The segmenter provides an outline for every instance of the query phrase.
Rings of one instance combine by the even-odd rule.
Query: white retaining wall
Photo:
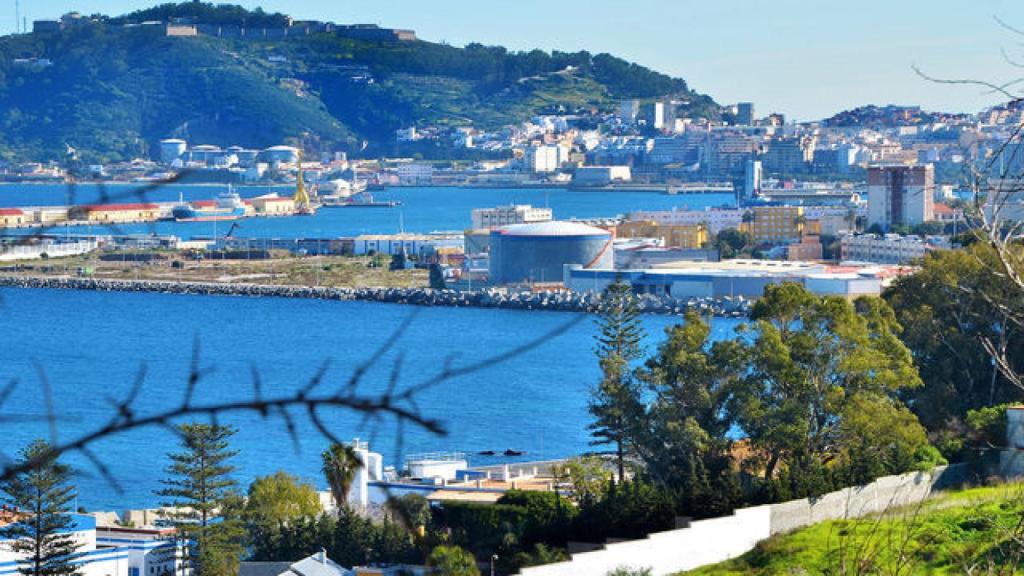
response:
[[[954,465],[927,472],[918,472],[880,478],[868,485],[844,489],[818,497],[741,509],[728,516],[692,522],[688,528],[655,533],[643,539],[607,544],[599,550],[572,555],[569,561],[524,568],[519,572],[523,576],[559,576],[586,575],[603,576],[619,567],[650,568],[654,576],[662,576],[728,560],[751,550],[758,542],[771,536],[827,520],[858,517],[923,501],[936,490],[960,482],[967,471],[964,465]]]

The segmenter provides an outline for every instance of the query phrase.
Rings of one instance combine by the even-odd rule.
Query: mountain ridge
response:
[[[420,40],[386,41],[371,27],[339,32],[316,31],[292,37],[246,39],[205,36],[171,37],[168,25],[197,28],[202,17],[220,28],[250,24],[297,24],[285,16],[237,7],[190,2],[164,5],[123,16],[78,17],[36,33],[0,37],[0,157],[7,159],[60,159],[70,145],[88,162],[105,162],[149,155],[158,139],[175,136],[199,143],[263,147],[283,142],[300,143],[308,149],[358,151],[366,141],[376,151],[388,151],[396,129],[408,126],[469,126],[492,130],[552,110],[612,112],[620,98],[655,99],[673,97],[687,102],[682,113],[713,118],[719,111],[713,99],[690,89],[685,81],[606,54],[531,51],[514,53],[502,47],[471,44],[461,48]],[[157,25],[147,18],[161,16]],[[368,38],[350,37],[355,31]]]

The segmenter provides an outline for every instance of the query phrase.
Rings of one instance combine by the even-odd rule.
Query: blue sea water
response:
[[[234,235],[246,237],[334,237],[373,233],[395,233],[401,230],[420,233],[443,230],[461,231],[471,226],[471,209],[511,203],[520,203],[551,207],[556,219],[614,217],[638,210],[701,209],[711,206],[734,205],[733,195],[670,195],[653,192],[599,192],[570,190],[562,188],[537,189],[464,188],[448,187],[410,188],[373,192],[377,200],[399,200],[403,205],[393,208],[325,208],[312,217],[254,218],[242,220]],[[75,186],[73,200],[69,201],[69,188],[63,185],[12,185],[0,185],[0,207],[79,204],[97,202],[102,198],[103,189],[95,185]],[[119,226],[120,232],[174,234],[184,238],[222,234],[226,231],[226,223],[196,222],[188,223],[161,222]],[[214,198],[225,187],[213,185],[168,185],[146,192],[145,199],[152,201],[176,201],[181,194],[185,200]],[[112,185],[105,188],[106,194],[121,201],[139,201],[132,195],[139,185]],[[285,187],[242,187],[237,190],[242,197],[251,197],[274,191],[285,196],[292,191]],[[107,233],[107,229],[96,227],[77,227],[68,230],[73,233]]]
[[[440,450],[466,450],[472,464],[494,463],[501,459],[471,456],[480,450],[527,450],[527,459],[562,457],[589,450],[587,392],[600,375],[593,356],[594,318],[571,313],[477,309],[425,308],[386,304],[289,299],[48,290],[2,289],[0,293],[0,383],[17,381],[17,389],[0,409],[0,444],[7,456],[34,438],[48,436],[42,378],[52,389],[59,439],[68,440],[103,424],[112,415],[111,402],[125,397],[143,366],[146,374],[135,408],[142,415],[178,405],[183,397],[194,342],[198,341],[204,376],[195,395],[199,403],[251,398],[254,372],[259,374],[265,396],[293,393],[328,362],[321,389],[328,391],[344,386],[357,366],[388,341],[392,348],[365,374],[361,392],[382,392],[400,359],[399,388],[411,386],[437,375],[447,358],[455,368],[484,362],[481,370],[454,378],[424,392],[418,402],[423,414],[441,421],[449,434],[440,436],[409,426],[400,436],[392,421],[368,424],[349,411],[324,411],[324,421],[339,438],[371,439],[371,448],[384,454],[386,463],[400,465],[401,454]],[[119,495],[81,454],[68,460],[78,469],[79,504],[94,509],[154,506],[168,451],[175,450],[176,437],[156,427],[137,431],[102,443],[95,451],[124,489]],[[234,442],[239,480],[246,486],[253,477],[282,469],[321,485],[318,455],[327,442],[296,412],[300,445],[297,451],[280,421],[240,412],[222,420],[240,428]],[[650,315],[643,320],[651,350],[677,318]],[[738,320],[714,319],[713,330],[719,338],[732,332]],[[538,344],[498,364],[486,361],[536,340]],[[543,337],[575,321],[564,333]],[[408,328],[395,333],[410,318]]]
[[[52,387],[60,439],[67,440],[103,424],[111,415],[111,403],[125,397],[141,369],[145,369],[144,385],[136,403],[141,415],[181,403],[194,341],[200,342],[201,365],[209,371],[199,385],[197,398],[209,402],[251,398],[254,372],[258,372],[265,395],[293,393],[329,361],[322,389],[333,390],[348,381],[354,369],[388,341],[393,345],[365,376],[363,392],[382,391],[400,358],[399,385],[408,387],[436,375],[448,357],[459,367],[484,362],[481,370],[455,378],[425,392],[418,402],[423,414],[441,420],[449,434],[440,437],[411,426],[399,434],[392,421],[364,423],[359,415],[340,411],[324,412],[324,420],[338,438],[362,437],[391,464],[401,466],[403,454],[440,450],[526,450],[528,460],[567,456],[589,449],[587,405],[589,387],[599,378],[593,354],[594,319],[568,313],[474,309],[418,308],[375,303],[199,296],[0,289],[0,385],[17,380],[15,392],[0,409],[0,445],[7,456],[34,438],[48,436],[43,379]],[[556,218],[600,218],[643,209],[700,208],[731,203],[732,196],[677,196],[640,192],[586,192],[558,189],[400,188],[377,193],[377,198],[401,200],[397,209],[323,209],[314,217],[245,219],[236,236],[325,237],[405,231],[461,230],[469,226],[471,209],[515,202],[552,207]],[[79,471],[80,504],[96,510],[157,505],[154,493],[176,439],[164,429],[145,429],[103,443],[96,452],[124,489],[120,495],[81,454],[69,460]],[[327,442],[297,413],[300,448],[295,448],[281,421],[243,412],[224,420],[240,427],[234,442],[240,482],[282,469],[321,485],[318,455]],[[61,185],[0,185],[0,206],[68,204],[68,188]],[[186,238],[225,232],[225,223],[161,223],[123,226],[121,232],[170,233]],[[218,186],[168,186],[147,193],[150,201],[211,198],[223,189]],[[529,343],[579,318],[568,330],[498,364],[486,361]],[[675,318],[650,316],[644,319],[652,348]],[[102,188],[88,185],[75,187],[74,204],[99,201]],[[132,201],[129,186],[110,186],[106,192],[122,201]],[[737,321],[716,319],[713,327],[718,336],[731,332]],[[238,191],[245,197],[268,193],[269,187],[244,187]],[[472,465],[500,461],[471,456]],[[96,227],[69,230],[75,232],[107,233]],[[412,322],[403,332],[394,333],[412,315]]]

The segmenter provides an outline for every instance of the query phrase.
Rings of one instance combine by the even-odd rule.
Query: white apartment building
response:
[[[935,238],[930,238],[926,241],[916,236],[902,236],[895,234],[887,234],[883,236],[870,234],[844,236],[840,241],[841,249],[841,261],[847,261],[868,262],[882,264],[904,264],[924,256],[930,251],[949,247],[948,242]]]
[[[398,166],[397,173],[400,185],[405,186],[411,186],[428,185],[432,184],[434,170],[432,164],[420,163],[411,163]]]
[[[895,225],[907,225],[912,226],[933,220],[934,188],[934,169],[931,164],[914,166],[900,165],[872,166],[868,170],[868,226],[879,225],[884,231]]]
[[[567,158],[568,154],[559,150],[560,146],[544,145],[543,146],[527,147],[524,153],[524,170],[528,172],[537,173],[548,173],[556,171],[560,167],[562,158]]]
[[[537,208],[525,203],[525,205],[511,205],[476,209],[472,210],[472,228],[476,230],[483,229],[492,229],[514,224],[518,224],[550,221],[554,218],[551,208]]]
[[[630,214],[629,220],[650,220],[663,225],[688,225],[705,224],[708,230],[709,235],[716,236],[722,229],[739,229],[743,216],[743,211],[736,209],[716,209],[710,208],[702,211],[681,210],[661,211],[638,211]]]

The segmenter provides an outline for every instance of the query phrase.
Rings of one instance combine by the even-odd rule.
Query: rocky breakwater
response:
[[[527,310],[594,312],[600,308],[601,295],[593,293],[558,291],[524,292],[509,292],[497,289],[486,289],[470,292],[422,288],[322,287],[260,284],[104,279],[57,276],[0,276],[0,287],[67,289],[103,291],[172,293],[177,294],[245,296],[255,297],[310,298],[332,300],[368,301],[425,306],[468,307]],[[749,314],[751,302],[741,297],[716,299],[710,298],[678,298],[641,294],[638,298],[640,309],[646,314],[684,314],[688,309],[717,316],[740,317]]]

